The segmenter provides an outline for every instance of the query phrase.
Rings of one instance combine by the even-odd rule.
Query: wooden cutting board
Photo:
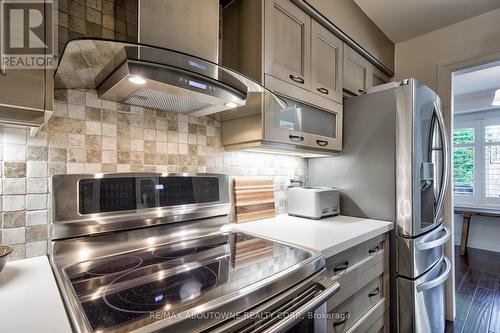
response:
[[[233,190],[235,210],[235,217],[236,223],[240,223],[274,217],[276,213],[275,208],[273,183],[271,179],[233,179]]]

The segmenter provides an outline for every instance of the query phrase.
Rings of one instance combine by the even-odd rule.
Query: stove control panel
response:
[[[170,176],[166,177],[129,177],[82,179],[78,183],[79,195],[79,214],[91,214],[169,206],[216,202],[220,200],[219,181],[218,177],[202,176]]]

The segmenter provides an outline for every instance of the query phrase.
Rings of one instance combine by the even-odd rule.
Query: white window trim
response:
[[[469,121],[460,121],[455,123],[454,130],[464,128],[474,128],[474,134],[475,142],[472,144],[457,144],[453,143],[453,153],[456,147],[474,147],[474,195],[470,196],[462,195],[454,193],[454,200],[457,205],[464,206],[477,206],[482,204],[481,198],[483,193],[482,182],[477,180],[480,180],[482,175],[482,170],[483,168],[481,164],[481,155],[480,148],[477,146],[481,131],[482,131],[481,125],[481,121],[477,120],[473,120]],[[452,186],[453,189],[453,183]]]
[[[500,198],[490,198],[486,197],[484,184],[485,180],[485,147],[494,144],[500,144],[500,142],[494,143],[485,143],[485,127],[491,125],[500,125],[500,117],[489,117],[476,118],[475,120],[463,120],[455,121],[454,125],[454,129],[467,128],[475,128],[475,140],[474,144],[459,144],[457,145],[452,142],[452,152],[454,152],[455,147],[475,147],[474,162],[474,196],[469,196],[461,195],[453,193],[455,204],[458,206],[488,208],[500,208]],[[453,191],[453,184],[451,184],[452,189]]]

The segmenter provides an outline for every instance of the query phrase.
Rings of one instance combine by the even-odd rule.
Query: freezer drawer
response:
[[[443,257],[431,270],[415,280],[398,277],[397,280],[398,324],[398,333],[444,333],[445,324],[444,284],[450,273],[451,269],[451,264],[448,258]]]
[[[398,270],[397,275],[413,279],[418,277],[436,264],[443,257],[444,249],[444,244],[449,241],[451,234],[450,230],[443,225],[441,225],[432,231],[419,237],[410,239],[399,237],[397,241],[398,253]]]

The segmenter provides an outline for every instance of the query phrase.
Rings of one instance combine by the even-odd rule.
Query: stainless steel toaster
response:
[[[288,213],[289,215],[315,219],[319,219],[323,217],[338,215],[340,214],[339,195],[339,190],[331,187],[290,187],[287,192],[288,206]]]

